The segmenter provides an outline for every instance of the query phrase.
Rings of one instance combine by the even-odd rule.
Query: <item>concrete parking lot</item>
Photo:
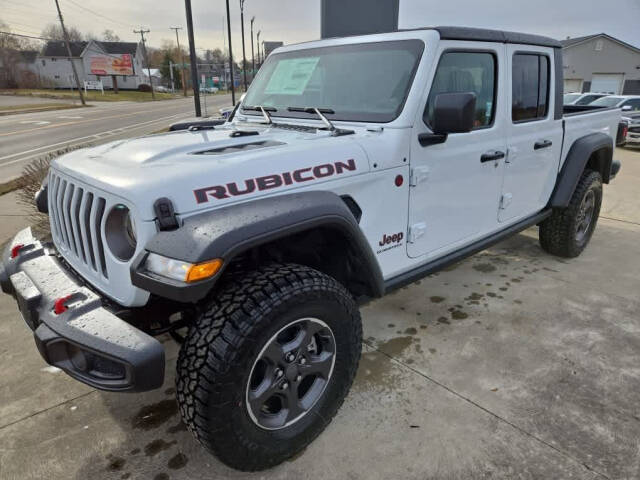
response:
[[[173,373],[178,346],[166,338],[168,373],[163,389],[145,394],[114,394],[95,391],[46,366],[37,352],[30,332],[19,315],[12,298],[0,295],[0,478],[5,479],[264,479],[518,479],[640,479],[640,195],[640,151],[617,149],[616,156],[623,164],[619,177],[605,189],[605,199],[599,224],[588,250],[578,259],[566,260],[547,256],[539,246],[535,227],[461,263],[365,306],[362,310],[366,342],[356,382],[346,402],[328,429],[299,456],[269,471],[251,475],[230,470],[203,451],[181,424],[174,400]],[[28,221],[11,194],[0,197],[0,243]]]

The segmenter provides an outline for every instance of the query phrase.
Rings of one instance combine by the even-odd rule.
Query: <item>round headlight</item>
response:
[[[105,235],[108,246],[112,254],[119,259],[123,261],[127,261],[131,259],[136,251],[137,241],[135,222],[129,208],[122,204],[118,204],[112,208],[107,217],[105,224]]]

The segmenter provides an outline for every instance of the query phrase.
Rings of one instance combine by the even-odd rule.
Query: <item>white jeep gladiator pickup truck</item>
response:
[[[109,391],[144,391],[161,387],[164,380],[164,347],[154,336],[168,332],[182,344],[177,364],[177,399],[184,422],[199,441],[226,464],[244,471],[268,468],[300,452],[327,426],[347,395],[360,359],[362,331],[358,305],[460,260],[528,227],[539,226],[541,248],[556,256],[575,257],[585,249],[596,226],[604,188],[621,166],[612,159],[620,109],[578,107],[563,112],[561,44],[552,39],[527,34],[454,27],[440,27],[311,42],[280,48],[269,56],[231,120],[221,125],[195,123],[181,131],[116,142],[69,153],[55,160],[35,202],[50,216],[52,243],[36,240],[29,228],[17,234],[5,251],[0,272],[1,289],[13,295],[44,359],[83,383]]]

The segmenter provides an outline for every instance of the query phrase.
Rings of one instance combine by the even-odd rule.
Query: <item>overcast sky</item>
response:
[[[407,28],[434,25],[462,25],[521,31],[548,35],[559,39],[604,32],[640,47],[640,0],[615,0],[606,2],[592,0],[400,0],[400,28]],[[141,25],[152,30],[147,37],[151,45],[160,46],[163,40],[176,40],[170,26],[186,26],[183,0],[60,0],[66,22],[84,31],[98,35],[106,28],[112,29],[124,40],[134,41],[137,37],[131,31]],[[295,42],[318,39],[320,30],[320,0],[245,0],[245,32],[247,44],[247,56],[250,57],[249,19],[256,16],[255,31],[262,30],[261,40]],[[38,34],[46,24],[57,21],[54,0],[0,0],[0,18],[17,33]],[[192,0],[196,40],[196,46],[200,48],[222,48],[225,0]],[[230,0],[231,8],[234,56],[241,55],[239,0]],[[186,45],[186,29],[181,32],[181,42]],[[376,0],[371,0],[372,9]]]

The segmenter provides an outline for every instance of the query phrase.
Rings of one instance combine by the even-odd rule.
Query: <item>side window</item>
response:
[[[594,95],[586,95],[575,103],[577,104],[575,105],[587,105],[593,101],[601,97]]]
[[[425,110],[424,117],[428,125],[432,124],[435,100],[436,96],[443,93],[476,93],[476,107],[474,128],[480,128],[489,126],[493,123],[495,114],[496,68],[496,61],[493,54],[484,52],[449,52],[442,55],[437,68]]]
[[[549,67],[549,59],[546,55],[528,54],[514,54],[513,59],[512,84],[512,120],[516,122],[541,119],[547,116],[548,110],[549,84],[550,80]]]
[[[640,110],[640,99],[632,99],[623,103],[622,106],[631,106],[631,109],[635,111],[636,110]]]

